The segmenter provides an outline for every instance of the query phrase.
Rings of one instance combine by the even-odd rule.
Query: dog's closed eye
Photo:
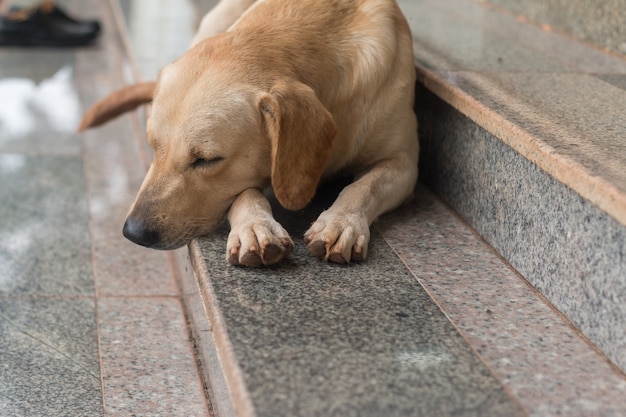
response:
[[[206,158],[198,157],[189,165],[194,169],[204,169],[212,167],[225,159],[222,157]]]

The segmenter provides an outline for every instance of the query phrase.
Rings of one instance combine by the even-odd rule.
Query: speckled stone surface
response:
[[[518,270],[617,364],[626,370],[625,307],[626,267],[624,243],[626,235],[626,120],[623,116],[626,100],[624,85],[626,60],[517,20],[512,16],[470,1],[456,0],[441,2],[423,0],[414,2],[400,1],[411,25],[420,85],[417,93],[422,147],[422,178],[431,185]]]
[[[398,3],[407,17],[414,39],[414,53],[418,63],[426,67],[441,70],[463,70],[482,71],[487,73],[502,72],[553,72],[567,70],[571,72],[604,73],[624,73],[624,60],[589,47],[580,43],[542,30],[513,18],[507,14],[503,14],[477,4],[470,0],[448,0],[439,2],[430,0],[399,0]]]
[[[422,122],[422,177],[534,286],[538,289],[617,364],[626,368],[626,299],[626,228],[550,176],[464,116],[426,91],[419,91],[420,98],[418,107]]]
[[[0,415],[21,417],[76,416],[88,417],[102,415],[102,399],[94,305],[93,299],[11,298],[0,296]]]
[[[106,405],[107,414],[116,415],[177,416],[206,416],[208,408],[204,398],[203,388],[198,377],[195,361],[190,360],[193,356],[192,346],[188,341],[188,333],[180,299],[161,297],[143,298],[103,298],[99,300],[98,306],[104,387],[104,401]]]
[[[20,154],[0,153],[0,171],[2,178],[0,185],[0,216],[2,223],[0,232],[0,294],[67,294],[80,295],[93,294],[92,270],[89,263],[90,258],[89,235],[86,226],[88,217],[84,178],[82,174],[82,161],[77,158],[31,157]]]
[[[626,193],[626,144],[623,138],[626,131],[626,122],[621,116],[626,104],[626,91],[598,77],[586,74],[503,73],[490,75],[488,79],[465,71],[457,73],[456,85],[468,94],[479,99],[482,103],[515,125],[523,126],[528,134],[541,140],[558,157],[574,160]],[[582,101],[573,96],[584,97]],[[572,173],[572,182],[576,179]]]
[[[401,1],[400,5],[408,16],[414,39],[414,47],[420,82],[444,100],[547,172],[626,226],[626,141],[626,125],[623,114],[626,98],[623,88],[623,77],[626,73],[626,60],[606,54],[564,37],[547,32],[470,1],[456,0],[437,2],[429,0]]]
[[[192,333],[201,376],[205,385],[213,415],[221,417],[229,417],[234,416],[233,407],[234,403],[226,376],[233,368],[229,357],[220,356],[219,351],[225,344],[230,346],[223,328],[217,323],[218,333],[214,332],[208,300],[212,299],[212,295],[207,293],[208,285],[204,285],[206,281],[204,278],[208,272],[205,267],[204,258],[200,253],[200,248],[197,240],[191,242],[187,252],[177,251],[174,263],[180,273],[178,282],[180,283],[188,324]]]
[[[249,269],[230,266],[224,260],[226,231],[223,227],[215,236],[201,240],[200,245],[212,286],[229,338],[254,409],[257,416],[415,416],[420,415],[457,416],[522,415],[520,408],[505,393],[500,385],[410,273],[377,233],[373,233],[368,262],[343,266],[326,263],[312,257],[299,237],[314,218],[330,200],[323,199],[304,212],[290,213],[274,206],[275,215],[296,239],[296,250],[285,263],[275,268]]]
[[[564,2],[557,0],[534,0],[521,2],[510,0],[486,0],[492,4],[502,7],[517,15],[525,16],[534,23],[542,26],[546,25],[560,31],[568,33],[575,37],[622,54],[626,54],[626,10],[624,2],[620,0],[604,0],[591,2],[583,0],[577,0]]]
[[[182,298],[168,254],[140,248],[127,242],[120,234],[125,215],[146,169],[132,117],[126,118],[98,132],[80,135],[74,132],[83,107],[123,84],[123,67],[129,63],[120,43],[120,34],[113,22],[109,2],[75,0],[62,2],[74,16],[100,16],[104,31],[97,47],[53,50],[0,48],[0,415],[13,417],[134,415],[205,416],[210,415],[182,305]]]
[[[626,414],[626,379],[622,373],[617,371],[559,315],[517,274],[458,217],[425,187],[418,187],[414,201],[383,217],[376,224],[376,228],[482,357],[494,373],[520,402],[530,416],[620,416]]]

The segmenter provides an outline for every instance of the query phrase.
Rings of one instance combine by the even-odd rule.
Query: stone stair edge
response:
[[[477,99],[459,87],[448,81],[443,77],[416,62],[417,79],[424,87],[465,116],[533,163],[557,180],[575,191],[582,197],[594,204],[622,225],[626,227],[626,194],[613,184],[605,179],[591,174],[583,165],[568,157],[561,155],[551,146],[545,143],[538,137],[527,131]]]

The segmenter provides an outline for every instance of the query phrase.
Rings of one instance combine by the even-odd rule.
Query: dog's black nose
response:
[[[135,243],[147,247],[152,247],[159,243],[160,239],[160,234],[156,231],[148,229],[142,220],[131,217],[128,217],[123,228],[123,234],[126,238]]]

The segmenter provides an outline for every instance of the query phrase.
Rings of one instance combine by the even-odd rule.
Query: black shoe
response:
[[[38,8],[43,13],[47,14],[51,18],[59,20],[61,22],[66,22],[80,26],[87,31],[93,31],[99,33],[101,29],[100,24],[98,20],[80,20],[76,19],[69,15],[60,7],[54,4],[50,5],[52,6],[43,5]],[[16,7],[11,7],[9,11],[18,11],[23,9]]]
[[[55,6],[51,10],[45,10],[42,6],[27,13],[20,11],[0,18],[0,46],[22,46],[67,47],[88,45],[96,39],[100,32],[100,24],[96,21],[79,21],[70,17],[61,9]]]

